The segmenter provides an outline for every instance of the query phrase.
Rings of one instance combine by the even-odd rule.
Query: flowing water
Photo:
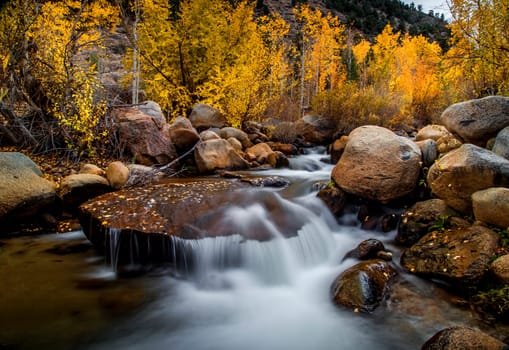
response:
[[[280,350],[371,349],[418,349],[431,334],[446,326],[476,322],[470,313],[436,296],[449,297],[431,285],[401,273],[406,281],[402,298],[414,298],[409,305],[394,300],[382,306],[370,315],[360,315],[336,307],[330,302],[329,287],[335,277],[355,262],[351,260],[342,261],[342,257],[364,239],[375,237],[385,242],[390,249],[394,232],[385,234],[364,231],[353,225],[338,224],[325,207],[316,197],[317,183],[329,181],[332,166],[320,161],[320,153],[311,153],[291,160],[291,169],[266,171],[261,174],[284,176],[293,184],[282,190],[260,188],[242,193],[243,200],[232,204],[223,214],[220,223],[238,229],[239,235],[177,242],[194,261],[193,268],[184,278],[164,269],[133,279],[116,278],[110,266],[98,263],[94,252],[86,249],[69,257],[60,277],[55,278],[58,287],[45,287],[43,282],[59,276],[49,259],[50,267],[41,271],[21,263],[27,274],[40,272],[43,276],[22,283],[33,283],[26,299],[37,300],[33,307],[16,308],[13,304],[32,305],[19,295],[18,280],[1,280],[13,284],[10,313],[0,317],[0,348],[40,348],[214,350],[253,349]],[[280,232],[289,225],[278,225],[270,214],[274,206],[258,198],[267,198],[283,210],[286,221],[297,223],[298,229],[292,238],[284,238],[288,232]],[[0,257],[0,268],[11,267],[16,258],[17,243],[7,242]],[[31,329],[29,339],[21,339],[15,327],[22,328],[20,317],[30,318],[30,308],[38,318],[28,326],[42,329],[41,333]],[[51,243],[77,241],[86,246],[81,232],[70,235],[51,235],[34,239]],[[264,242],[245,240],[240,233],[261,227],[275,238]],[[49,310],[44,309],[45,299],[36,296],[40,294],[62,296],[64,302],[58,302]],[[40,248],[40,255],[32,259],[43,260],[49,250]],[[110,239],[116,240],[113,231]],[[415,306],[417,299],[422,307]]]

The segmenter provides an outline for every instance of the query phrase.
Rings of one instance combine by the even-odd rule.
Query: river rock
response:
[[[140,186],[148,184],[152,182],[157,182],[165,177],[165,173],[162,172],[155,168],[138,164],[128,164],[127,167],[129,171],[129,179],[127,183],[122,187]]]
[[[188,118],[183,117],[179,116],[169,127],[169,134],[170,138],[175,146],[178,153],[183,154],[190,150],[200,139],[199,135],[192,125]]]
[[[211,130],[205,130],[200,133],[200,139],[203,141],[213,140],[215,139],[217,140],[222,138],[215,132]]]
[[[129,108],[121,108],[114,110],[113,116],[116,121],[119,135],[119,144],[126,148],[129,153],[133,155],[138,163],[146,165],[161,164],[166,164],[177,158],[177,154],[168,132],[169,126],[165,121],[163,115],[156,112],[161,109],[151,108],[149,114],[145,114],[146,108],[135,107]]]
[[[454,104],[445,109],[440,118],[440,121],[448,130],[457,135],[465,142],[474,144],[484,146],[489,139],[493,137],[501,130],[509,125],[509,97],[497,96],[489,96],[484,98],[471,100]]]
[[[492,151],[496,154],[507,159],[509,159],[509,127],[506,127],[499,132],[496,137],[493,146]]]
[[[94,175],[105,176],[105,171],[96,165],[95,164],[85,163],[87,164],[83,164],[80,168],[79,173],[84,174],[90,174]]]
[[[509,254],[507,254],[497,258],[490,266],[490,271],[494,277],[497,282],[505,284],[509,284]]]
[[[109,182],[111,187],[115,189],[119,189],[126,185],[129,179],[130,173],[129,169],[120,161],[114,161],[109,164],[106,170],[106,177]]]
[[[223,128],[227,124],[226,120],[219,110],[211,106],[204,104],[196,104],[188,117],[194,127],[199,132],[211,128]]]
[[[421,150],[423,166],[428,167],[434,164],[435,160],[437,160],[439,155],[437,143],[433,140],[431,139],[427,139],[425,140],[416,142],[420,149]]]
[[[72,174],[67,176],[62,179],[58,193],[66,209],[71,212],[78,208],[78,206],[90,199],[112,191],[112,188],[107,179],[101,176],[93,174],[85,174],[82,173],[78,174]]]
[[[364,126],[353,130],[350,134],[343,154],[333,170],[332,177],[338,186],[347,192],[367,199],[374,200],[384,203],[404,196],[412,192],[416,186],[420,171],[421,155],[419,148],[415,143],[403,137],[398,136],[388,129],[376,126]]]
[[[488,150],[471,144],[465,144],[456,150],[449,152],[435,163],[429,170],[427,177],[427,182],[435,196],[445,201],[449,206],[458,211],[465,214],[469,214],[471,210],[471,197],[474,192],[492,187],[509,187],[509,161],[499,156]]]
[[[371,312],[379,306],[382,301],[388,297],[389,291],[389,283],[392,278],[396,276],[397,272],[388,262],[381,260],[369,260],[359,263],[346,270],[338,276],[332,284],[330,291],[333,302],[338,306],[342,306],[357,312]]]
[[[210,139],[212,140],[203,141],[196,147],[194,155],[198,171],[202,174],[210,173],[216,170],[223,169],[232,170],[247,169],[249,165],[246,160],[239,155],[230,144],[229,142],[223,139]]]
[[[267,142],[267,143],[272,150],[276,152],[280,152],[284,154],[286,156],[291,156],[296,155],[298,154],[298,150],[296,146],[292,144],[277,142]]]
[[[242,145],[243,149],[245,149],[251,146],[251,142],[247,134],[243,131],[239,129],[231,127],[225,127],[219,130],[219,136],[224,139],[228,139],[228,138],[232,137],[238,140]]]
[[[431,232],[422,237],[416,244],[404,251],[401,257],[401,263],[404,268],[413,273],[439,279],[459,285],[470,285],[478,282],[484,275],[488,268],[490,260],[497,252],[499,237],[495,232],[483,226],[474,225],[466,228],[461,227]]]
[[[335,140],[332,144],[330,150],[330,154],[331,164],[335,164],[338,162],[342,155],[348,141],[348,136],[344,135],[339,139]]]
[[[445,154],[455,149],[459,148],[462,144],[462,142],[455,137],[451,135],[452,136],[444,136],[440,138],[436,141],[437,145],[437,149],[440,154]]]
[[[346,253],[343,259],[354,258],[352,259],[365,260],[374,259],[378,258],[379,253],[385,251],[385,247],[383,243],[378,239],[370,238],[359,243],[357,247],[350,251]]]
[[[474,216],[476,220],[489,224],[494,225],[500,228],[505,229],[509,227],[509,188],[504,188],[501,187],[497,188],[491,188],[473,193],[472,196],[472,204]]]
[[[434,125],[428,125],[419,130],[415,138],[415,141],[422,141],[430,139],[436,142],[437,141],[441,138],[444,137],[453,137],[453,136],[447,129],[447,128],[442,125],[432,124]]]
[[[326,205],[330,210],[335,217],[339,218],[343,212],[347,201],[347,196],[345,192],[338,187],[334,185],[329,185],[322,189],[318,192],[317,197],[321,199]]]
[[[314,144],[320,144],[322,145],[330,143],[336,131],[336,122],[330,118],[322,116],[316,115],[306,115],[295,123],[295,129],[300,136],[307,142]]]
[[[396,243],[406,246],[410,246],[414,244],[423,236],[428,233],[431,227],[441,221],[444,222],[451,216],[458,215],[456,211],[449,207],[446,202],[440,199],[432,199],[421,202],[418,202],[401,215],[401,219],[398,228],[397,234],[395,238]]]
[[[29,158],[22,153],[14,152],[0,152],[0,222],[23,220],[53,210],[55,205],[56,195],[56,187],[54,183],[43,178],[42,173],[37,165]]]
[[[422,346],[422,350],[456,350],[460,349],[465,350],[502,350],[506,348],[506,344],[495,338],[479,330],[461,326],[456,326],[441,330],[433,336]]]
[[[242,153],[243,149],[243,147],[241,143],[237,138],[231,137],[226,139],[237,153]]]
[[[261,164],[263,164],[267,162],[267,157],[268,159],[269,155],[273,153],[273,151],[267,143],[260,143],[246,149],[245,152],[247,159],[251,161],[256,161]]]
[[[280,168],[289,167],[289,161],[287,157],[283,153],[278,151],[274,151],[267,156],[267,163],[273,168]]]

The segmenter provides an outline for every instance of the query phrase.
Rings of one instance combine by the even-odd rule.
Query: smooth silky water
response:
[[[99,262],[94,251],[86,249],[56,259],[44,245],[59,246],[77,241],[86,246],[82,233],[3,240],[8,243],[0,248],[0,266],[1,280],[12,284],[3,287],[10,305],[8,313],[0,317],[0,348],[109,349],[233,350],[238,349],[294,350],[353,349],[418,349],[430,335],[443,327],[468,321],[470,313],[436,298],[436,288],[418,279],[403,274],[411,286],[417,286],[425,292],[418,297],[426,310],[414,311],[386,303],[370,315],[363,315],[335,307],[330,300],[329,287],[335,277],[356,262],[351,260],[342,261],[342,257],[364,239],[375,237],[383,241],[390,249],[394,233],[365,232],[356,226],[339,225],[316,195],[317,183],[329,181],[332,166],[320,161],[324,154],[311,153],[291,159],[291,169],[265,171],[258,175],[275,175],[287,178],[293,183],[286,189],[260,188],[243,190],[240,204],[233,203],[222,214],[219,223],[234,228],[239,233],[231,236],[189,241],[179,240],[178,244],[193,256],[194,269],[184,274],[161,269],[130,279],[116,277],[111,267]],[[287,239],[271,215],[271,206],[256,199],[264,197],[284,210],[285,219],[300,225],[295,236]],[[241,233],[261,227],[272,235],[272,240],[262,242],[244,239]],[[41,242],[42,246],[28,254],[30,247],[22,248],[23,240]],[[6,274],[16,274],[15,263],[25,274],[22,281]],[[22,320],[33,318],[24,334]],[[44,268],[37,267],[42,259],[50,264]],[[115,231],[110,236],[114,250]],[[30,279],[31,271],[40,275]],[[68,261],[60,265],[53,260]],[[54,278],[54,286],[40,286],[50,284]]]

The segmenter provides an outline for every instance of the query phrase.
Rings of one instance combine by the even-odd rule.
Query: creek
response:
[[[290,168],[261,172],[257,175],[275,175],[287,178],[292,183],[284,189],[262,188],[242,190],[221,215],[220,224],[236,229],[237,235],[179,242],[194,263],[193,269],[184,274],[160,268],[134,278],[120,278],[92,248],[81,232],[14,238],[0,240],[0,279],[3,283],[0,294],[0,349],[121,349],[224,350],[243,349],[292,350],[359,349],[418,349],[433,334],[444,327],[461,324],[480,327],[477,317],[455,297],[433,284],[407,274],[398,267],[401,279],[391,298],[370,315],[358,314],[334,306],[330,300],[329,287],[336,276],[356,262],[350,258],[342,262],[343,255],[367,238],[379,238],[394,255],[394,264],[398,266],[399,249],[391,244],[396,232],[385,233],[361,230],[355,219],[355,213],[346,213],[339,224],[317,197],[317,183],[329,181],[332,166],[320,161],[324,155],[318,151],[292,158]],[[266,241],[246,240],[241,233],[262,228],[274,238]],[[288,239],[278,220],[297,224],[298,230]],[[278,208],[278,218],[270,216],[275,204]]]

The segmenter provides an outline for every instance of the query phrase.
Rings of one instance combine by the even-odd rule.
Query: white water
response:
[[[284,239],[279,229],[268,220],[268,209],[258,203],[240,206],[232,205],[225,219],[241,231],[256,225],[264,225],[275,238],[268,242],[246,241],[239,235],[181,242],[192,251],[197,260],[195,275],[190,280],[178,280],[168,277],[162,279],[161,295],[134,318],[119,325],[115,331],[90,347],[101,349],[248,350],[403,349],[419,348],[425,339],[407,322],[394,328],[375,316],[362,316],[335,307],[330,300],[329,287],[336,276],[351,265],[353,261],[340,262],[345,253],[353,248],[361,241],[374,235],[354,227],[339,226],[311,189],[313,182],[328,181],[332,167],[318,161],[324,155],[310,154],[291,162],[294,169],[269,171],[264,174],[285,176],[293,182],[292,189],[281,191],[285,198],[276,193],[289,216],[306,220],[295,238]]]

